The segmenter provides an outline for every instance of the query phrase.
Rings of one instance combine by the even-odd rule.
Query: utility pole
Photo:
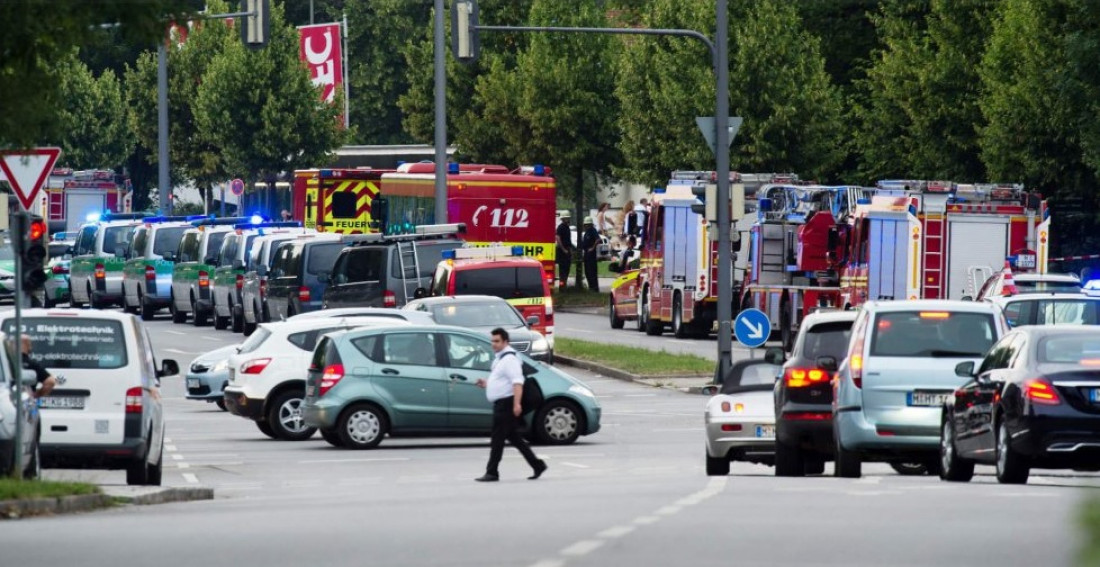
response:
[[[434,132],[435,170],[434,183],[435,205],[434,215],[436,224],[447,224],[447,184],[446,144],[447,138],[446,111],[446,79],[444,23],[444,0],[434,0]]]

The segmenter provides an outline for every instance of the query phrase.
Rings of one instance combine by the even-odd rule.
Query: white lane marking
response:
[[[616,526],[598,533],[597,537],[609,539],[623,536],[632,532],[637,528],[634,526]]]
[[[633,523],[640,525],[650,525],[659,522],[660,518],[653,516],[641,516],[633,520]]]
[[[590,466],[577,463],[567,462],[563,462],[560,464],[567,466],[573,467],[575,468],[586,469],[591,468]]]
[[[213,342],[222,342],[222,338],[216,337],[211,337],[203,336],[202,339],[205,340]]]
[[[171,443],[173,442],[171,438],[169,438],[165,437],[165,442],[167,443]]]
[[[181,469],[185,469],[190,468],[190,465],[186,463],[181,462],[177,464],[177,468]]]
[[[166,451],[171,452],[176,452],[178,448],[174,445],[170,444],[166,444],[165,447],[164,447]],[[168,441],[167,438],[166,441]]]
[[[644,397],[655,397],[658,395],[656,394],[623,394],[622,397],[629,397],[633,398]]]
[[[163,350],[166,352],[170,352],[175,354],[190,355],[195,355],[200,353],[196,353],[190,352],[174,349],[167,348]]]
[[[566,548],[561,551],[561,555],[565,555],[578,557],[586,555],[597,549],[605,542],[601,540],[581,540]]]
[[[304,460],[298,461],[298,464],[318,464],[341,463],[377,462],[398,461],[409,461],[411,458],[365,458],[361,459],[330,459],[308,460]]]
[[[182,455],[178,454],[171,455],[171,456],[173,460],[182,460],[184,457]]]
[[[657,510],[656,514],[662,516],[668,516],[673,515],[681,511],[683,507],[676,505],[669,505],[661,508]]]
[[[192,483],[198,483],[198,479],[196,475],[193,473],[183,473],[182,475],[187,482]]]
[[[187,334],[186,333],[178,331],[170,330],[163,330],[163,332],[171,334],[183,336]]]
[[[529,566],[530,567],[563,567],[565,564],[565,562],[561,560],[542,560]]]

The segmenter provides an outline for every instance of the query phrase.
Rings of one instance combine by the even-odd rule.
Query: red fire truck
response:
[[[100,215],[108,212],[121,213],[131,212],[131,201],[132,193],[128,180],[117,184],[115,172],[108,170],[83,170],[77,171],[67,168],[57,168],[52,171],[44,188],[33,205],[31,211],[46,218],[50,225],[50,232],[75,231],[88,220],[89,215]]]

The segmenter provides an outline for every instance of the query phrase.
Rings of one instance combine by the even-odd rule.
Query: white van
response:
[[[159,391],[160,376],[178,374],[178,364],[167,359],[157,368],[149,338],[141,321],[133,315],[118,312],[39,309],[25,309],[22,314],[22,330],[32,341],[30,358],[45,367],[59,382],[50,395],[41,399],[41,455],[44,467],[126,469],[128,485],[161,485],[164,438],[164,420]],[[10,336],[14,329],[14,311],[5,311],[1,317],[3,330]]]

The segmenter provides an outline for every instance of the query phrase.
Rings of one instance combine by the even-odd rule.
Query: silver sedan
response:
[[[773,396],[773,388],[781,367],[762,359],[751,359],[736,362],[722,384],[705,388],[704,395],[715,394],[708,400],[705,411],[706,471],[709,476],[720,476],[729,474],[731,461],[743,461],[774,466],[775,426],[775,414]]]

